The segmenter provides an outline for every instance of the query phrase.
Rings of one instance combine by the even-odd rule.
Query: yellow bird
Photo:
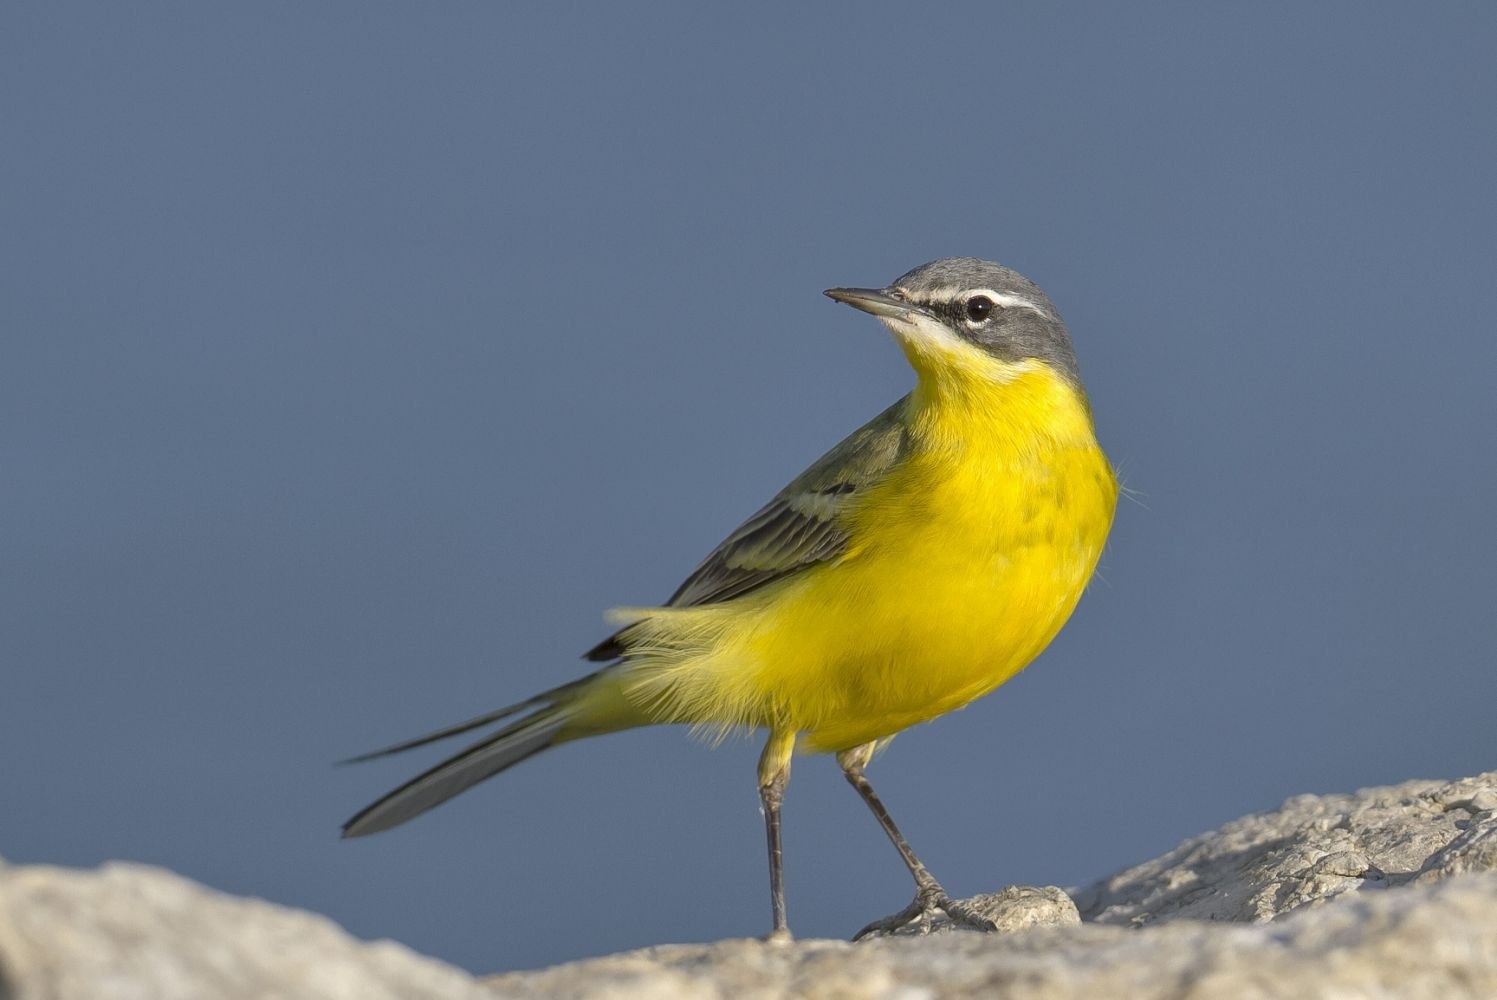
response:
[[[1053,304],[1037,286],[1009,268],[974,258],[947,258],[918,267],[882,289],[834,288],[824,294],[877,317],[889,329],[918,376],[914,389],[815,462],[719,545],[662,606],[617,610],[618,631],[585,655],[609,665],[585,677],[505,708],[355,760],[403,751],[517,716],[511,723],[369,805],[343,827],[345,838],[374,833],[404,822],[522,760],[561,743],[640,726],[677,723],[719,733],[749,727],[768,731],[757,774],[768,838],[774,938],[787,938],[779,814],[794,751],[832,753],[897,849],[916,881],[916,898],[904,911],[866,926],[859,935],[929,920],[938,910],[960,924],[992,926],[951,899],[912,851],[864,776],[873,752],[903,729],[961,707],[1004,683],[1034,659],[1067,621],[1093,572],[1113,520],[1118,483],[1097,439],[1069,336]]]

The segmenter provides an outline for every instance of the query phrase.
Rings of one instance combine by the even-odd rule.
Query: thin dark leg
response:
[[[773,927],[771,937],[789,936],[783,878],[783,856],[781,838],[781,806],[787,775],[782,771],[777,780],[760,788],[765,818],[768,849]]]
[[[972,912],[966,907],[953,901],[911,848],[864,774],[864,769],[873,752],[874,744],[869,743],[838,754],[838,761],[848,781],[859,793],[902,858],[916,884],[916,896],[910,905],[898,913],[868,924],[853,937],[857,940],[877,931],[893,931],[921,920],[924,930],[929,929],[931,919],[936,911],[944,912],[952,922],[983,930],[994,930],[992,922]]]
[[[791,940],[787,921],[783,873],[783,855],[781,839],[781,807],[789,776],[789,762],[794,744],[794,733],[772,733],[759,762],[759,789],[765,818],[769,865],[773,929],[768,937],[770,941]]]
[[[871,754],[872,745],[865,745],[837,757],[846,778],[863,799],[902,858],[916,883],[917,889],[940,888],[937,882],[911,848],[866,777],[864,771],[867,759]]]

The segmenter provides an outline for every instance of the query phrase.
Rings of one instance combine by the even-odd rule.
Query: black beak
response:
[[[845,288],[831,288],[823,293],[834,300],[848,305],[881,318],[894,318],[907,317],[913,313],[924,312],[920,308],[897,297],[887,289]]]

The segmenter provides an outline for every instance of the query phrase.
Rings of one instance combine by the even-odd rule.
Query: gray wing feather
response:
[[[902,399],[855,432],[814,463],[716,547],[687,578],[666,603],[670,606],[690,606],[715,603],[736,597],[840,555],[846,549],[847,535],[841,514],[860,491],[877,482],[898,459],[905,439],[901,419]]]
[[[813,464],[718,545],[672,594],[666,605],[679,607],[718,603],[739,597],[812,566],[837,558],[845,551],[848,539],[843,515],[849,504],[884,475],[904,453],[907,442],[902,417],[906,396],[858,429]],[[585,657],[596,660],[613,659],[627,650],[626,629],[593,648]]]

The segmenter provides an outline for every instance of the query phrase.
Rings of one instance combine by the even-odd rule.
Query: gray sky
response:
[[[0,854],[11,861],[90,865],[116,857],[164,865],[220,888],[323,911],[362,937],[390,936],[478,971],[529,966],[647,944],[763,933],[769,921],[752,740],[708,750],[674,729],[627,733],[546,754],[400,830],[352,844],[335,839],[341,820],[438,754],[348,769],[330,762],[517,699],[580,674],[608,606],[661,600],[717,540],[824,449],[906,390],[913,376],[876,322],[819,296],[829,284],[877,285],[934,256],[975,254],[1016,266],[1050,292],[1071,325],[1104,443],[1141,503],[1123,503],[1099,579],[1048,654],[990,699],[900,737],[870,775],[937,877],[962,895],[1014,882],[1080,884],[1285,796],[1497,767],[1493,733],[1497,317],[1497,9],[1489,4],[1155,5],[665,7],[527,11],[516,5],[36,3],[0,9],[0,267],[1,640],[8,694],[0,701]],[[842,935],[908,902],[908,875],[829,759],[802,758],[789,789],[785,829],[791,926],[803,935]]]

